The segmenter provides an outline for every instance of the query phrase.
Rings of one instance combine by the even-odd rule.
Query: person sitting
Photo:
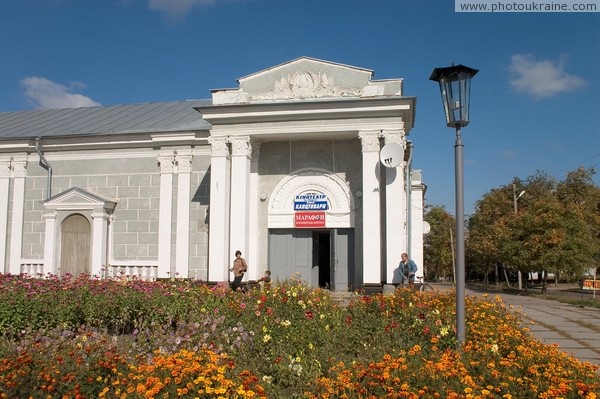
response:
[[[259,283],[262,286],[270,284],[271,280],[271,272],[270,270],[266,270],[263,276],[263,277],[260,278]]]

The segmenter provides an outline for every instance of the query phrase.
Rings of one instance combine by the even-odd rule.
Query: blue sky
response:
[[[579,166],[600,168],[600,13],[454,13],[454,0],[13,0],[2,0],[0,11],[0,112],[6,111],[210,98],[210,89],[237,87],[236,78],[303,56],[307,56],[373,70],[375,79],[404,78],[405,95],[418,97],[416,121],[410,136],[415,148],[414,167],[423,170],[428,204],[443,205],[454,214],[454,130],[445,127],[438,85],[428,80],[433,68],[459,63],[481,70],[472,82],[471,124],[463,129],[465,176],[465,212],[472,213],[475,202],[491,189],[511,182],[514,176],[524,179],[540,170],[560,179]]]

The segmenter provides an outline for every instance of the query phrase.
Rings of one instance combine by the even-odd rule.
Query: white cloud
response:
[[[70,92],[75,88],[81,88],[85,86],[80,83],[73,83],[71,89],[65,86],[42,77],[34,77],[25,77],[20,83],[25,87],[25,95],[33,102],[36,107],[45,109],[68,108],[75,108],[93,106],[97,106],[101,104],[83,95]]]
[[[150,9],[164,14],[169,19],[175,21],[181,19],[194,8],[214,4],[216,0],[148,0]]]
[[[509,68],[511,75],[510,82],[510,86],[518,92],[526,94],[530,96],[535,100],[540,100],[578,89],[585,86],[585,80],[577,76],[569,74],[565,70],[566,56],[561,56],[558,61],[536,59],[532,54],[516,54],[511,57]]]

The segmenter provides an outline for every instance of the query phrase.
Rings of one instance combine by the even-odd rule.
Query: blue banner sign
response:
[[[307,194],[300,194],[295,196],[294,203],[294,211],[321,211],[328,210],[328,203],[326,194],[309,193]]]

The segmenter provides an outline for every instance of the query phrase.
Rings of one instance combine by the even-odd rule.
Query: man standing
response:
[[[235,292],[239,288],[240,288],[243,277],[248,268],[245,259],[241,257],[242,253],[239,250],[235,252],[235,260],[233,261],[233,265],[230,271],[234,272],[234,278],[232,288]]]
[[[409,258],[407,253],[401,253],[401,261],[399,266],[400,272],[403,277],[403,281],[408,280],[409,287],[414,288],[415,275],[418,268],[415,262]]]

